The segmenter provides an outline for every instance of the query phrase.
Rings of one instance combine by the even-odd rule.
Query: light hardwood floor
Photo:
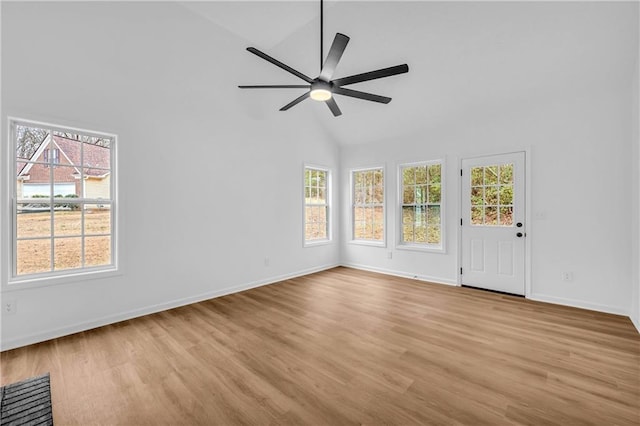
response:
[[[432,284],[343,268],[338,268],[2,353],[2,385],[50,371],[55,424],[60,425],[119,424],[123,425],[164,424],[297,424],[417,424],[640,425],[640,337],[628,318],[547,304],[477,290]]]

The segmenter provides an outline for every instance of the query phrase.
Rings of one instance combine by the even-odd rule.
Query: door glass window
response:
[[[513,164],[510,163],[486,166],[472,167],[470,174],[471,186],[470,199],[471,203],[470,218],[470,224],[478,226],[513,226],[513,203],[514,197],[513,190]]]

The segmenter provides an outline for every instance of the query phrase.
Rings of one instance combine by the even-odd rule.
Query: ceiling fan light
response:
[[[311,99],[315,100],[316,101],[326,101],[332,98],[332,91],[326,89],[318,88],[319,89],[315,89],[311,90],[310,95]]]

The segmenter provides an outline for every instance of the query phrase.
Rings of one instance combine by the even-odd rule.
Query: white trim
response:
[[[340,266],[361,270],[371,272],[411,279],[438,284],[452,286],[457,286],[456,280],[440,277],[424,275],[413,274],[405,272],[383,268],[373,267],[366,265],[351,263],[343,263]]]
[[[629,317],[630,313],[628,308],[625,308],[614,306],[595,303],[574,299],[563,298],[559,297],[536,293],[532,293],[528,298],[530,300],[578,308],[607,313]]]
[[[340,263],[329,264],[255,281],[201,294],[152,305],[112,315],[105,316],[92,320],[43,331],[0,342],[0,351],[4,351],[57,338],[76,333],[136,318],[203,301],[260,287],[338,267]]]
[[[377,166],[360,167],[347,169],[349,170],[349,235],[347,242],[351,244],[371,246],[382,247],[387,247],[387,208],[388,200],[386,164],[382,164]],[[353,176],[355,172],[369,171],[372,170],[382,170],[383,176],[383,201],[382,205],[383,211],[383,241],[360,239],[354,239],[354,217],[353,213],[354,207],[354,185]]]
[[[303,163],[302,183],[302,233],[303,247],[309,247],[330,244],[333,239],[333,221],[331,216],[332,214],[332,172],[329,167],[308,163]],[[322,239],[308,240],[306,238],[306,206],[307,208],[305,193],[306,183],[305,178],[307,169],[311,169],[326,172],[325,185],[326,213],[327,237]]]
[[[446,174],[445,158],[429,160],[406,163],[397,163],[396,208],[396,220],[395,226],[396,232],[395,245],[396,249],[423,252],[446,254],[445,233],[446,235],[446,208],[445,204]],[[404,193],[404,189],[402,169],[408,167],[427,166],[431,165],[440,165],[441,180],[440,185],[440,202],[438,205],[440,208],[440,244],[418,243],[404,243],[402,240],[403,233],[402,212]],[[429,203],[424,204],[428,207]]]
[[[512,151],[487,154],[481,154],[463,157],[458,157],[458,166],[456,173],[459,179],[457,189],[459,193],[458,214],[456,222],[458,246],[457,267],[456,265],[457,281],[458,285],[462,285],[462,276],[459,271],[462,266],[462,227],[459,222],[462,217],[463,192],[462,194],[462,177],[459,173],[462,169],[462,160],[496,156],[506,154],[524,153],[525,157],[525,204],[524,211],[525,215],[524,220],[526,237],[525,238],[525,269],[524,273],[525,287],[524,298],[530,298],[533,292],[532,285],[532,252],[531,247],[533,234],[531,231],[532,211],[531,204],[532,196],[531,185],[532,181],[531,176],[531,146],[527,146]]]
[[[10,237],[0,242],[7,251],[2,260],[3,264],[7,260],[7,274],[2,276],[2,291],[17,289],[15,285],[20,285],[21,289],[41,287],[60,284],[81,279],[90,279],[107,277],[119,274],[119,262],[121,245],[118,230],[120,215],[118,208],[117,173],[118,162],[117,155],[118,135],[110,133],[99,132],[67,126],[52,125],[47,123],[17,118],[9,116],[7,122],[9,155],[7,157],[7,193],[5,197],[9,202],[8,222],[5,228],[10,230]],[[111,197],[107,200],[100,199],[97,203],[110,204],[111,226],[110,234],[104,234],[110,236],[111,254],[111,263],[107,265],[94,267],[83,267],[61,271],[48,271],[30,274],[17,275],[16,267],[17,243],[16,204],[23,200],[17,200],[15,180],[17,162],[23,162],[15,157],[15,126],[21,126],[41,128],[50,132],[31,158],[37,154],[41,155],[43,150],[53,142],[83,179],[83,169],[79,170],[57,143],[52,132],[75,133],[91,137],[107,138],[111,140],[110,148],[110,169],[101,168],[111,174],[110,187]],[[76,203],[94,204],[93,199],[79,198],[72,200]],[[53,190],[53,174],[50,175],[50,184]],[[84,236],[84,218],[82,218],[82,236]],[[81,160],[82,158],[83,141],[78,141],[81,145]],[[84,241],[83,241],[82,258],[84,263]],[[54,237],[50,236],[52,247],[54,243]],[[50,198],[49,203],[58,199]],[[51,255],[53,263],[53,249]],[[29,198],[28,202],[34,201]]]

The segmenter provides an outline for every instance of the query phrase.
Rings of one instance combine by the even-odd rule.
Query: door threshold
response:
[[[503,291],[489,289],[478,287],[467,285],[462,284],[461,287],[467,288],[489,292],[510,296],[525,298],[525,296],[523,295],[516,294]]]

